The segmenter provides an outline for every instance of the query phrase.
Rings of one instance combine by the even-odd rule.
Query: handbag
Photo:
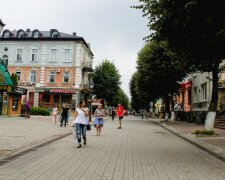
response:
[[[88,123],[86,128],[88,132],[89,131],[91,130],[91,125]]]

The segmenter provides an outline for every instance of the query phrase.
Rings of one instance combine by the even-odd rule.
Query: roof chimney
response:
[[[73,36],[76,36],[76,32],[73,32]]]
[[[26,32],[30,32],[30,29],[27,29]]]

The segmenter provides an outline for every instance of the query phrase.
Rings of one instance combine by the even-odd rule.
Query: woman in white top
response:
[[[52,110],[52,119],[55,124],[56,124],[57,114],[58,116],[58,110],[57,106],[54,106]]]
[[[74,126],[76,134],[76,137],[78,141],[78,145],[77,148],[81,148],[81,134],[83,137],[84,143],[82,144],[86,145],[87,142],[86,133],[87,120],[86,116],[88,116],[88,111],[85,107],[85,102],[83,101],[79,103],[79,107],[76,109],[75,114]]]

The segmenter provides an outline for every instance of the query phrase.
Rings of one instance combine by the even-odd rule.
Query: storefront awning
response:
[[[15,86],[14,85],[12,81],[9,73],[6,66],[5,65],[1,59],[0,60],[0,86],[3,87],[7,87],[6,89],[8,89],[6,90],[11,89],[11,87]],[[7,86],[10,86],[10,88],[9,87]],[[2,88],[4,89],[6,88],[4,88]]]
[[[183,83],[180,84],[182,89],[187,89],[192,86],[192,81],[187,81],[189,82]]]

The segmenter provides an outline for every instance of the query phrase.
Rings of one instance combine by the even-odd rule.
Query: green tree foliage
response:
[[[142,109],[146,108],[146,104],[150,103],[149,102],[148,100],[149,100],[145,92],[141,90],[137,84],[138,76],[139,76],[138,72],[136,72],[132,75],[129,85],[131,96],[131,106],[134,110],[138,112],[140,108],[141,109]]]
[[[113,97],[114,99],[116,95],[119,88],[120,82],[120,77],[121,77],[118,71],[113,63],[106,59],[101,64],[96,67],[94,72],[93,75],[94,88],[94,92],[98,98],[102,98],[106,101],[109,106],[113,105]]]
[[[112,104],[115,108],[116,107],[118,103],[122,104],[125,109],[128,109],[129,102],[129,98],[128,97],[125,93],[120,87],[119,90],[118,88],[115,96],[112,100]]]
[[[183,0],[185,1],[177,0],[140,0],[141,4],[142,5],[134,7],[142,10],[145,16],[149,17],[149,23],[148,25],[152,31],[151,37],[155,39],[166,40],[169,42],[169,46],[185,58],[187,63],[201,71],[205,71],[212,72],[213,76],[213,89],[212,98],[209,109],[211,111],[217,111],[218,95],[218,81],[219,65],[225,57],[225,53],[224,49],[225,45],[225,13],[224,9],[225,5],[225,0],[211,1],[213,0]]]
[[[18,81],[17,74],[16,73],[12,73],[11,75],[11,79],[15,87],[16,86],[18,85]]]
[[[138,54],[137,69],[138,70],[137,83],[138,88],[141,89],[141,95],[145,92],[145,96],[147,96],[149,100],[154,100],[158,98],[163,98],[166,102],[167,111],[169,111],[169,101],[168,97],[169,93],[173,93],[177,91],[179,87],[179,83],[186,76],[187,72],[185,69],[185,64],[182,58],[175,53],[168,47],[168,43],[165,41],[161,41],[159,42],[155,40],[151,40],[146,44]]]

